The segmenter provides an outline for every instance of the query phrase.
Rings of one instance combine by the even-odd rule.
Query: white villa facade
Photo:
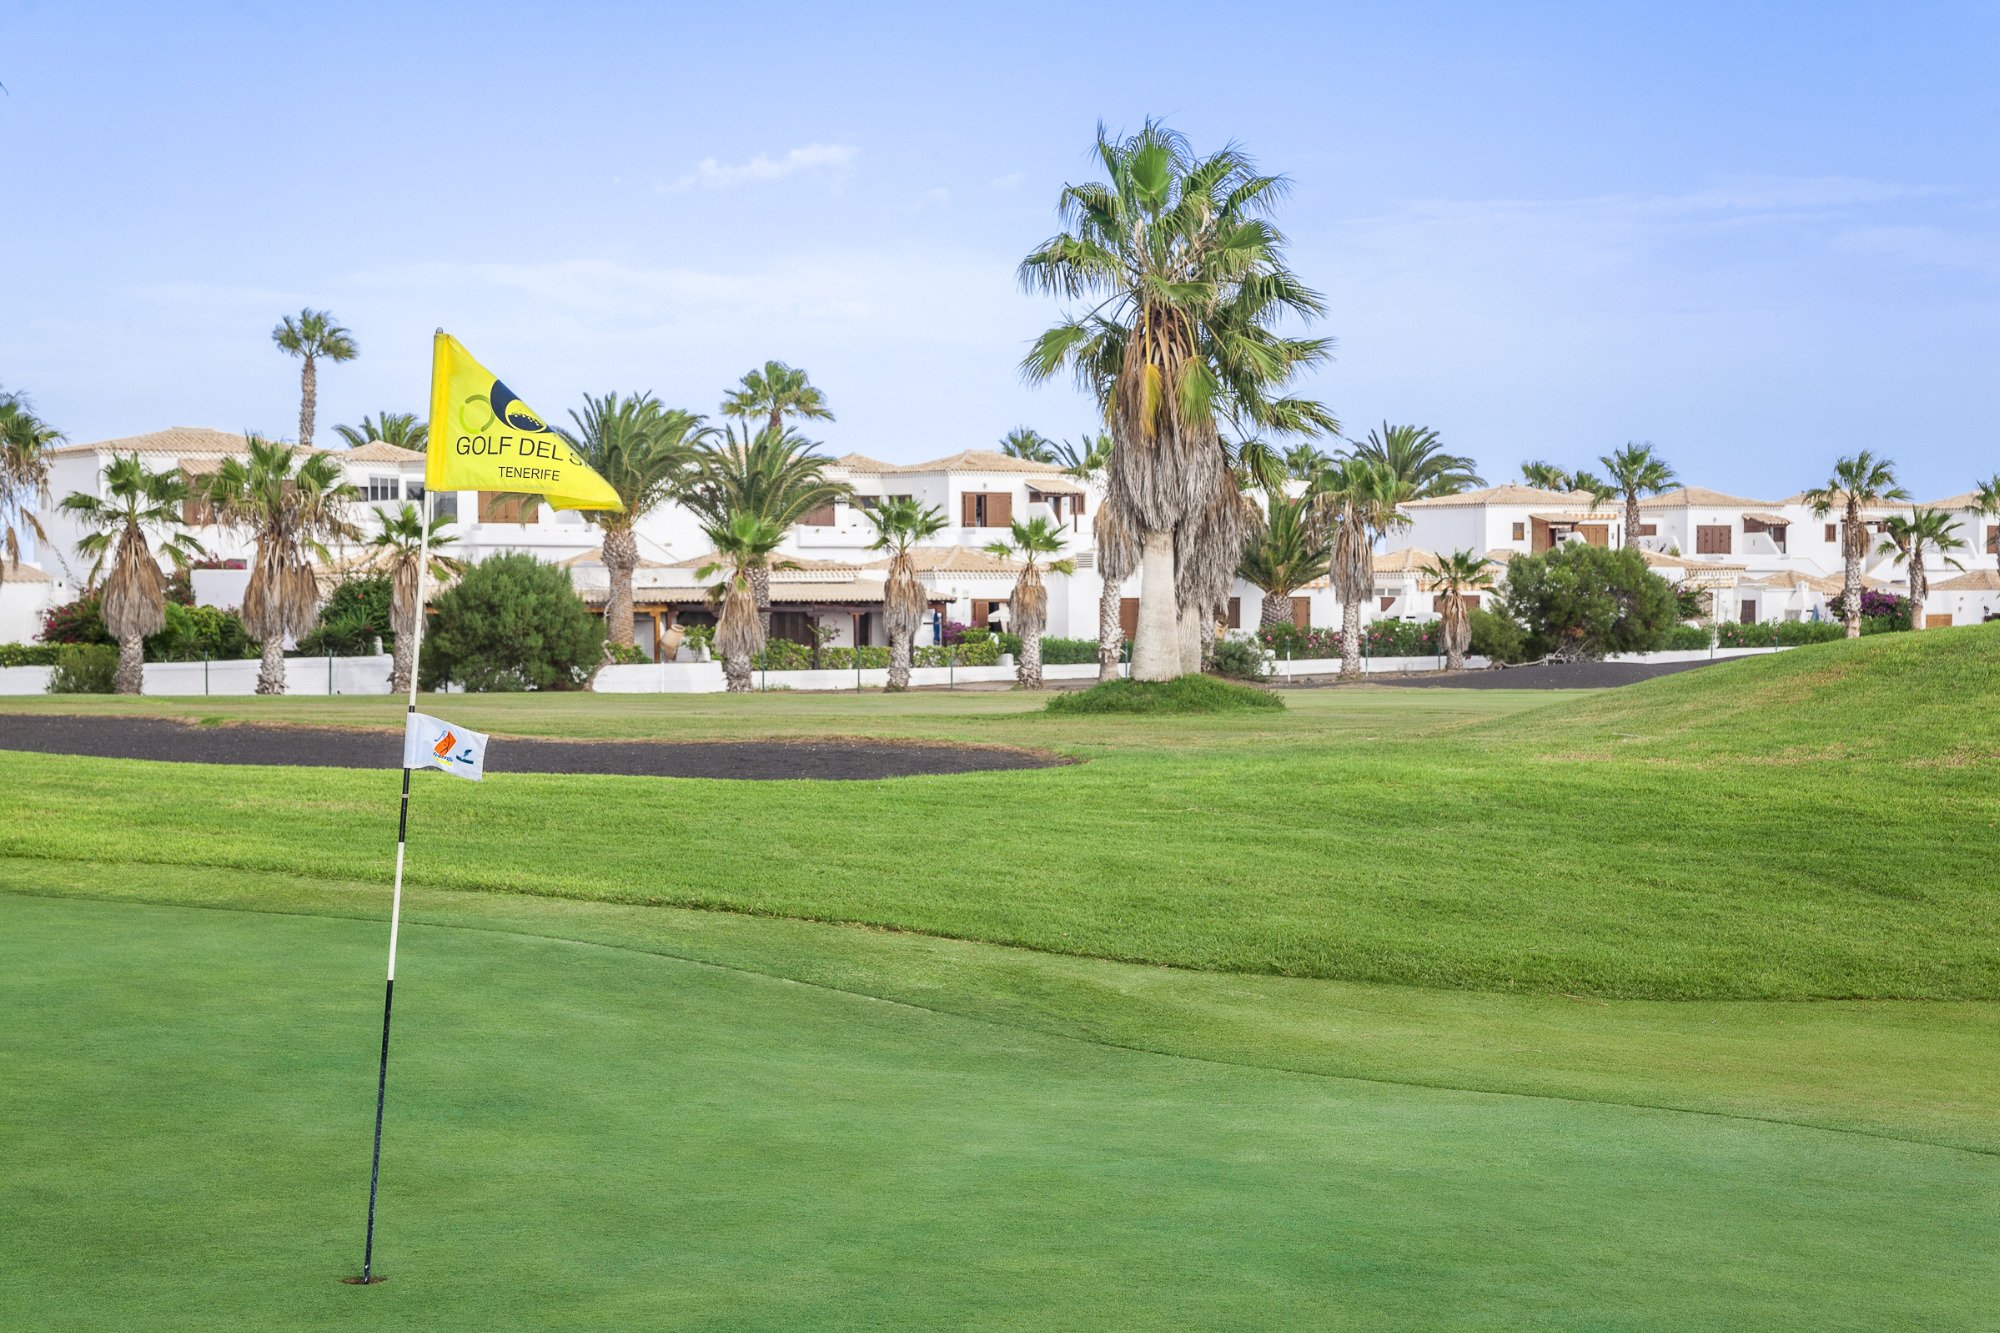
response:
[[[881,610],[887,570],[865,511],[886,499],[907,496],[943,512],[950,524],[916,553],[919,578],[931,593],[932,623],[918,637],[928,643],[949,623],[1007,625],[1007,603],[1020,566],[984,552],[1018,518],[1045,517],[1065,531],[1075,574],[1048,576],[1050,635],[1094,639],[1101,586],[1092,551],[1091,519],[1102,499],[1101,488],[1050,465],[969,449],[921,464],[890,464],[852,453],[835,460],[830,474],[853,487],[854,496],[807,515],[787,536],[785,568],[772,576],[773,632],[803,643],[817,636],[830,645],[884,643]],[[1638,544],[1663,577],[1711,591],[1718,618],[1748,621],[1823,620],[1842,583],[1837,516],[1818,517],[1800,496],[1765,502],[1692,486],[1642,500]],[[1405,505],[1410,525],[1386,541],[1362,619],[1431,619],[1437,611],[1422,574],[1433,553],[1470,549],[1498,562],[1573,540],[1615,546],[1625,542],[1623,503],[1511,483]],[[471,560],[520,551],[568,568],[586,603],[601,609],[609,591],[597,530],[582,514],[523,508],[495,495],[470,491],[435,497],[439,509],[457,516],[455,555]],[[693,514],[670,504],[640,520],[635,595],[638,643],[653,652],[674,626],[713,621],[706,583],[696,576],[712,555]],[[50,452],[52,494],[101,490],[103,469],[114,456],[136,452],[152,469],[178,467],[196,481],[247,447],[241,433],[177,426],[146,435],[58,448]],[[1964,493],[1930,503],[1953,514],[1969,549],[1958,554],[1963,572],[1933,559],[1925,614],[1931,625],[1975,623],[2000,610],[2000,521],[1973,512],[1974,496]],[[43,609],[74,597],[89,573],[75,552],[80,533],[54,506],[40,514],[51,541],[0,582],[0,642],[31,639]],[[423,499],[423,456],[380,442],[331,453],[363,498],[355,515],[365,534],[374,526],[373,510]],[[1339,625],[1341,607],[1325,579],[1294,593],[1284,615],[1299,625]],[[243,562],[250,553],[241,536],[213,524],[196,501],[186,514],[213,563]],[[246,574],[226,568],[196,571],[197,599],[224,606],[238,604]],[[1871,553],[1864,570],[1868,586],[1908,595],[1900,557]],[[1262,592],[1239,583],[1230,601],[1230,627],[1254,628],[1262,614]],[[1137,576],[1120,590],[1128,633],[1136,618]],[[1909,509],[1898,504],[1870,513],[1873,523]],[[360,550],[337,553],[331,578]]]

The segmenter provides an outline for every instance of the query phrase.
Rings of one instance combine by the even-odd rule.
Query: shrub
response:
[[[373,654],[377,638],[393,642],[390,576],[377,574],[345,580],[332,591],[321,606],[316,625],[298,641],[298,652],[307,655],[359,656]]]
[[[1525,661],[1526,632],[1516,620],[1500,611],[1480,607],[1469,610],[1469,653],[1495,662],[1512,663]]]
[[[1605,548],[1571,541],[1541,555],[1520,555],[1511,560],[1503,587],[1505,608],[1527,630],[1526,655],[1530,658],[1600,658],[1611,652],[1644,652],[1657,648],[1677,620],[1678,601],[1672,586],[1648,568],[1638,550]]]
[[[1364,657],[1396,657],[1437,656],[1441,654],[1441,620],[1419,622],[1398,618],[1390,618],[1375,621],[1363,627]]]
[[[113,694],[119,654],[115,646],[99,644],[64,644],[57,651],[57,659],[46,691],[53,694]]]
[[[1660,650],[1685,651],[1706,651],[1711,646],[1711,633],[1708,626],[1696,624],[1675,624],[1667,629],[1659,645]]]
[[[1913,606],[1909,599],[1886,592],[1864,588],[1861,593],[1861,612],[1864,633],[1891,632],[1910,629]],[[1829,600],[1829,615],[1832,621],[1844,623],[1846,600],[1844,592]],[[1871,628],[1869,621],[1880,622]]]
[[[1045,636],[1041,642],[1044,665],[1068,665],[1095,664],[1098,659],[1098,643],[1096,639],[1065,638]]]
[[[1283,709],[1283,699],[1269,690],[1226,682],[1207,675],[1185,675],[1165,682],[1107,681],[1086,690],[1055,695],[1046,706],[1049,712],[1060,714],[1128,714],[1153,715],[1217,713],[1240,710]]]
[[[0,644],[0,667],[31,666],[55,666],[59,656],[61,645],[45,644],[14,644]]]
[[[147,661],[197,661],[205,659],[233,660],[257,656],[256,647],[235,612],[207,606],[188,606],[169,601],[165,607],[166,623],[162,630],[144,641],[145,655]]]
[[[438,597],[424,645],[419,677],[427,690],[452,680],[469,691],[569,690],[584,685],[602,660],[603,626],[577,596],[567,571],[523,553],[493,556],[470,567],[456,585]]]
[[[1334,630],[1312,627],[1302,630],[1289,621],[1272,626],[1260,627],[1255,634],[1256,641],[1282,658],[1289,656],[1296,659],[1317,658],[1337,658],[1340,654],[1340,633]]]
[[[114,642],[102,622],[99,597],[94,593],[88,593],[68,603],[52,607],[45,613],[40,638],[44,644],[110,644]]]
[[[648,664],[652,662],[652,656],[643,648],[637,645],[621,645],[606,643],[606,658],[610,663],[622,665]]]
[[[1211,661],[1211,670],[1217,675],[1237,679],[1251,680],[1261,678],[1266,672],[1266,650],[1254,641],[1234,638],[1225,638],[1216,644]]]

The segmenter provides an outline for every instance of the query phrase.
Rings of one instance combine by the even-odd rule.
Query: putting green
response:
[[[31,1327],[342,1327],[1259,1326],[1976,1327],[2000,1297],[2000,1158],[1949,1148],[1735,1118],[1338,1079],[1133,1051],[650,953],[515,933],[411,924],[406,937],[385,1155],[379,1289],[338,1284],[358,1263],[383,935],[377,922],[98,901],[0,897],[0,1087],[3,1309]]]

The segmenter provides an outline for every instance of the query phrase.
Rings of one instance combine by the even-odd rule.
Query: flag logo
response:
[[[520,401],[504,383],[496,379],[489,395],[489,404],[495,417],[518,430],[536,433],[545,433],[549,428],[526,404]]]
[[[450,724],[433,716],[413,712],[407,715],[403,766],[407,768],[434,767],[471,780],[482,780],[486,735]]]

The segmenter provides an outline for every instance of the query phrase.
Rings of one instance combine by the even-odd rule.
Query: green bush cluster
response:
[[[1266,650],[1258,643],[1245,639],[1225,638],[1216,644],[1211,660],[1211,670],[1218,675],[1235,679],[1254,680],[1262,677],[1266,670]]]
[[[954,664],[961,667],[998,665],[1001,643],[991,637],[969,638],[954,646],[920,644],[914,648],[912,662],[915,667],[943,667]],[[790,640],[773,639],[768,641],[765,652],[752,657],[753,671],[812,670],[812,655],[809,647]],[[819,654],[819,669],[853,671],[857,649],[851,647],[822,647]],[[885,646],[863,646],[859,650],[861,669],[886,669],[889,664],[889,649]]]
[[[637,644],[629,645],[607,644],[605,650],[608,663],[619,665],[649,664],[653,660],[651,654]]]
[[[449,680],[473,692],[575,689],[585,684],[602,661],[603,625],[578,598],[567,570],[524,553],[493,556],[469,567],[457,584],[438,597],[424,644],[419,673],[424,689],[433,690]]]
[[[1227,682],[1209,675],[1184,675],[1165,682],[1108,681],[1085,690],[1056,694],[1046,706],[1048,713],[1071,715],[1120,714],[1153,715],[1200,714],[1259,709],[1283,709],[1283,699],[1269,690]]]
[[[1846,637],[1844,626],[1837,622],[1795,621],[1797,622],[1725,623],[1718,627],[1718,644],[1722,647],[1764,647],[1795,646],[1828,642]]]
[[[391,604],[392,590],[390,576],[379,574],[347,579],[335,588],[321,606],[316,625],[298,640],[297,651],[304,656],[363,656],[373,654],[377,639],[383,640],[386,648],[393,641]]]
[[[0,644],[0,667],[33,666],[55,666],[62,646],[58,644],[11,644]]]
[[[1518,663],[1526,660],[1526,631],[1519,623],[1502,611],[1480,607],[1468,611],[1468,654],[1501,663]]]
[[[1681,651],[1703,651],[1711,647],[1711,633],[1709,627],[1703,624],[1675,624],[1666,631],[1659,645],[1660,650]]]
[[[145,660],[159,662],[241,659],[257,656],[258,647],[250,638],[240,618],[233,612],[214,607],[167,602],[165,609],[166,624],[160,632],[145,639]]]
[[[119,654],[115,646],[99,644],[65,644],[59,646],[53,672],[46,687],[49,694],[112,694],[114,690]]]
[[[1679,601],[1672,586],[1648,568],[1637,549],[1612,549],[1571,541],[1541,555],[1520,555],[1511,560],[1503,587],[1506,611],[1527,630],[1525,653],[1530,660],[1555,655],[1598,659],[1608,654],[1657,650],[1679,618]]]

